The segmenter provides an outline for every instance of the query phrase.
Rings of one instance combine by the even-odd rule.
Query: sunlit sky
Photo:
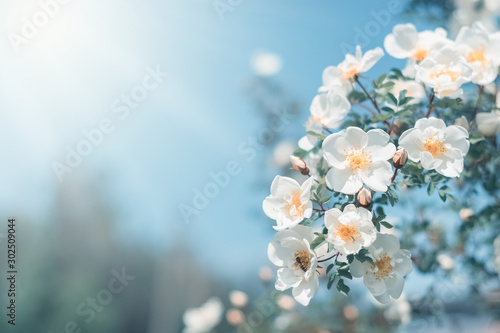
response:
[[[259,175],[258,162],[246,163],[237,151],[238,145],[261,129],[262,123],[243,91],[246,82],[253,77],[250,59],[258,51],[274,52],[282,58],[284,68],[273,78],[303,105],[302,115],[286,128],[294,138],[301,137],[309,105],[320,83],[323,69],[342,60],[341,42],[353,45],[356,31],[366,29],[369,22],[377,22],[372,13],[387,10],[387,1],[244,1],[221,19],[209,0],[174,1],[170,0],[69,1],[16,52],[9,41],[10,33],[21,34],[24,16],[30,19],[41,9],[36,1],[19,0],[15,2],[2,0],[0,4],[1,39],[0,112],[0,207],[4,216],[18,215],[36,223],[49,223],[54,209],[55,194],[61,186],[52,167],[54,160],[63,164],[68,146],[74,149],[84,137],[81,131],[96,128],[103,119],[110,118],[115,128],[72,173],[63,176],[91,183],[113,209],[117,238],[126,243],[140,243],[156,248],[169,248],[185,242],[199,253],[200,259],[217,256],[216,269],[238,268],[238,274],[243,275],[267,263],[267,244],[273,236],[272,223],[259,209],[268,189],[254,186]],[[189,225],[183,222],[178,204],[191,202],[194,188],[200,189],[210,180],[209,173],[224,169],[228,161],[234,159],[242,162],[243,170]],[[112,103],[144,81],[148,66],[168,73],[168,77],[123,120],[112,110]],[[383,39],[395,24],[406,22],[401,16],[391,15],[387,23],[379,25],[380,33],[367,39],[365,49],[383,46]],[[385,56],[368,75],[373,78],[393,67],[402,66],[404,62]],[[272,179],[267,171],[260,181],[271,184]],[[258,157],[266,159],[270,151],[265,150]],[[417,22],[419,29],[428,27]]]

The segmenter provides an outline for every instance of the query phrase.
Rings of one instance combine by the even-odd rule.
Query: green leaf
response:
[[[383,221],[379,223],[381,224],[385,227],[389,229],[393,228],[393,225],[385,221]]]
[[[324,243],[325,241],[325,236],[322,234],[316,233],[317,236],[310,245],[311,249],[313,249],[313,250]]]
[[[473,132],[475,133],[470,133],[469,138],[469,140],[471,144],[475,144],[477,143],[485,140],[485,138],[482,133],[478,132]]]
[[[330,289],[331,289],[332,286],[336,278],[337,276],[338,278],[338,274],[332,274],[329,278],[329,280],[327,284],[327,288]]]
[[[371,119],[371,123],[376,123],[385,121],[393,117],[393,115],[391,114],[380,114],[373,116]]]
[[[333,270],[334,264],[331,264],[327,267],[326,274],[330,274],[329,273],[331,270],[332,268]]]
[[[435,183],[431,181],[428,186],[427,188],[427,192],[430,197],[434,192],[435,188]]]
[[[398,105],[398,101],[395,96],[391,93],[387,93],[387,101],[388,103],[393,105],[396,106]]]
[[[340,269],[339,271],[338,269],[338,274],[342,277],[352,280],[352,276],[348,269]]]
[[[338,283],[337,284],[337,289],[338,291],[346,296],[347,296],[350,290],[350,288],[346,285],[342,279],[339,279]]]

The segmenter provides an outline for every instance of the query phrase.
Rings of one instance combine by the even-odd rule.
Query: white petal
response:
[[[459,149],[464,157],[467,153],[470,145],[468,139],[469,135],[467,130],[461,126],[451,125],[446,128],[442,131],[444,135],[445,142],[451,144],[455,148]]]
[[[373,160],[383,160],[387,161],[393,157],[396,151],[395,144],[389,143],[390,137],[385,131],[378,129],[373,129],[367,132],[368,139],[366,148],[365,150],[371,153]]]
[[[485,136],[492,136],[497,134],[500,130],[500,117],[494,113],[489,112],[487,113],[477,113],[476,119],[479,131]]]
[[[263,210],[266,215],[272,219],[277,219],[278,215],[278,213],[286,203],[283,199],[270,196],[268,196],[263,202]]]
[[[300,283],[300,279],[298,279],[293,270],[290,269],[285,267],[286,268],[282,268],[278,269],[277,274],[277,279],[276,284],[278,284],[284,289],[280,289],[280,290],[284,290],[297,285]]]
[[[285,266],[285,262],[286,263],[292,258],[294,254],[293,250],[286,248],[282,247],[280,243],[276,241],[272,241],[268,246],[268,257],[269,259],[274,265],[279,266]]]
[[[393,274],[392,276],[387,279],[386,280],[386,281],[388,292],[393,299],[398,299],[401,295],[404,285],[404,278],[398,274]]]
[[[333,208],[326,211],[324,218],[325,226],[326,228],[330,228],[338,223],[335,223],[338,221],[338,217],[342,215],[342,211],[336,208]]]
[[[359,261],[355,259],[351,264],[350,267],[350,271],[353,277],[363,277],[365,274],[367,270],[367,265],[366,263],[362,263]]]
[[[392,168],[389,162],[385,161],[375,161],[371,163],[370,162],[369,166],[362,170],[361,175],[362,181],[369,187],[374,191],[379,192],[386,192],[388,187],[391,183],[391,179],[393,174]]]
[[[309,281],[303,280],[300,284],[293,288],[292,294],[296,301],[302,305],[307,306],[312,298],[316,295],[318,288],[319,282],[316,273],[313,278]]]
[[[362,180],[357,173],[353,173],[353,170],[349,168],[343,169],[332,168],[327,172],[326,179],[327,186],[335,191],[340,192],[346,194],[354,194],[358,192],[362,188],[363,184]]]
[[[393,34],[389,34],[384,41],[384,47],[389,54],[394,57],[400,59],[408,58],[412,56],[412,52],[418,38],[418,35],[415,27],[411,24],[402,24],[396,25],[393,29]]]
[[[409,159],[415,162],[420,161],[420,154],[423,145],[422,138],[423,132],[419,129],[414,128],[407,130],[400,136],[399,143],[400,146],[407,150]]]
[[[283,177],[278,175],[279,176],[276,176],[272,183],[271,188],[271,194],[272,196],[281,197],[287,196],[296,191],[300,189],[300,186],[297,181],[291,178],[287,177]]]
[[[459,149],[453,148],[454,149],[449,149],[446,153],[441,155],[440,157],[443,162],[439,165],[434,168],[438,173],[442,174],[448,177],[458,177],[463,170],[463,157],[462,153]]]
[[[366,72],[374,66],[376,62],[382,58],[384,54],[383,50],[379,47],[378,47],[374,49],[366,52],[362,59],[361,65],[360,72]]]

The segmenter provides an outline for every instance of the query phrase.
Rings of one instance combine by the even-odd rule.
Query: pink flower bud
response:
[[[372,193],[368,189],[364,188],[360,190],[358,194],[357,199],[361,206],[366,207],[367,207],[371,204],[372,200]]]
[[[399,148],[394,155],[393,160],[394,167],[397,169],[400,169],[407,163],[408,159],[408,152],[403,148]]]
[[[309,169],[306,165],[305,161],[302,159],[298,157],[294,156],[290,156],[291,163],[294,170],[301,172],[301,174],[305,175],[309,175]]]

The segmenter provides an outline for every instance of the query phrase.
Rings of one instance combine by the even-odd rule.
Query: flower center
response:
[[[372,265],[372,269],[378,268],[377,269],[375,273],[375,277],[379,280],[385,278],[389,276],[393,270],[393,268],[391,264],[391,259],[389,256],[385,255],[380,258],[380,259],[376,261],[374,265]]]
[[[308,251],[302,250],[300,250],[295,253],[295,261],[294,265],[296,269],[299,269],[305,272],[307,272],[311,266],[311,255]]]
[[[457,80],[459,78],[460,74],[459,72],[453,71],[446,67],[446,68],[441,69],[432,73],[431,72],[430,78],[434,80],[437,79],[438,79],[443,75],[449,76],[453,82]]]
[[[299,190],[298,192],[294,193],[290,202],[289,203],[288,208],[290,212],[294,207],[296,212],[295,211],[294,216],[300,216],[304,214],[305,206],[301,201],[300,199],[301,193]]]
[[[418,62],[423,60],[428,56],[429,52],[429,50],[418,46],[414,48],[413,53],[413,60]]]
[[[447,151],[442,142],[441,142],[435,138],[429,138],[425,140],[424,147],[424,151],[431,153],[431,155],[435,158],[439,155],[440,155]]]
[[[353,169],[364,169],[367,165],[371,163],[371,154],[364,151],[364,149],[355,148],[351,148],[351,152],[346,152],[347,165]]]
[[[352,80],[359,74],[359,70],[358,66],[352,66],[347,70],[342,73],[342,76],[347,80]]]
[[[357,238],[361,237],[357,234],[357,227],[355,226],[349,225],[345,225],[341,223],[340,223],[337,228],[335,232],[337,236],[341,238],[344,242],[354,242]]]
[[[467,60],[469,63],[476,62],[480,62],[483,67],[485,67],[486,63],[486,61],[484,47],[480,48],[482,49],[471,51],[468,55]]]

